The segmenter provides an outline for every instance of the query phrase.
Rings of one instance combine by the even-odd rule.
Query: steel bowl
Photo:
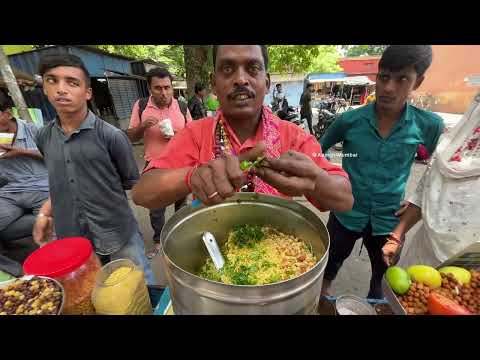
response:
[[[309,209],[295,201],[253,193],[240,193],[218,205],[208,207],[202,206],[184,208],[171,217],[164,227],[161,234],[162,252],[165,262],[165,270],[171,292],[174,314],[314,314],[317,308],[325,269],[328,258],[329,236],[325,225],[319,217]],[[228,232],[237,224],[270,225],[285,233],[296,236],[311,245],[312,249],[318,260],[313,268],[299,276],[285,281],[266,285],[231,285],[207,280],[195,275],[209,256],[200,236],[205,231],[209,231],[215,236],[220,247],[225,243]]]
[[[61,315],[63,310],[65,299],[65,291],[61,283],[55,279],[43,276],[25,275],[21,277],[9,280],[7,284],[5,284],[6,282],[0,284],[0,288],[3,288],[8,286],[12,284],[17,280],[21,281],[25,281],[29,280],[33,278],[41,278],[53,281],[59,288],[61,292],[62,296],[61,298],[62,298],[59,309],[58,310],[57,315]]]

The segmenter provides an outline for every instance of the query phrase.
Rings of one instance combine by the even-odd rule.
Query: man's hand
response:
[[[36,244],[40,246],[44,245],[50,238],[52,234],[53,230],[53,218],[49,216],[38,216],[34,225],[33,232],[33,239]]]
[[[21,156],[24,154],[23,149],[16,148],[8,145],[0,145],[0,151],[7,151],[1,157],[0,155],[0,159],[14,158],[15,157]]]
[[[263,155],[265,151],[265,144],[260,141],[254,148],[238,157],[228,155],[224,158],[212,160],[207,164],[199,167],[192,174],[190,182],[193,194],[208,206],[217,204],[234,195],[237,190],[247,183],[247,174],[240,169],[240,162],[244,160],[252,161]]]
[[[301,196],[314,190],[317,177],[319,172],[319,168],[311,158],[301,153],[293,151],[287,151],[281,155],[278,159],[268,159],[263,162],[261,167],[254,171],[259,177],[282,193],[289,196]]]
[[[395,214],[395,216],[399,217],[400,216],[405,212],[410,204],[411,203],[405,200],[402,200],[400,203],[400,208]]]
[[[141,126],[145,129],[149,128],[158,124],[159,120],[153,117],[147,117],[146,119],[142,121]]]
[[[392,266],[396,262],[398,254],[399,254],[403,245],[402,244],[399,239],[395,236],[390,235],[387,237],[387,241],[386,243],[382,248],[382,254],[383,260],[387,266]]]

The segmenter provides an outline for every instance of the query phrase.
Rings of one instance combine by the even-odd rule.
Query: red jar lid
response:
[[[47,244],[33,252],[25,261],[23,265],[23,270],[25,275],[33,275],[51,277],[53,278],[60,277],[74,271],[86,263],[92,254],[93,250],[91,243],[88,239],[80,237],[71,237],[57,240]]]

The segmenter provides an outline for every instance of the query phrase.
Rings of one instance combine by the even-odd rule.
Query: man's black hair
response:
[[[379,64],[379,68],[396,72],[411,66],[414,66],[417,76],[423,76],[432,63],[432,49],[430,45],[390,45],[384,51]]]
[[[45,73],[52,69],[57,67],[64,66],[73,67],[81,69],[84,73],[87,86],[89,88],[91,83],[90,79],[90,75],[83,62],[78,56],[71,54],[53,54],[44,56],[40,59],[39,70],[39,74],[43,77]]]
[[[1,90],[0,91],[0,112],[3,112],[14,107],[14,104],[12,100]]]
[[[276,86],[277,88],[283,85],[280,83],[276,84]]]
[[[161,79],[168,77],[172,83],[173,81],[173,77],[170,72],[166,69],[157,67],[158,68],[152,68],[152,69],[148,71],[146,75],[148,84],[151,85],[151,84],[153,77],[157,77]]]
[[[267,71],[268,69],[269,59],[267,46],[265,45],[258,45],[261,49],[262,55],[264,62],[265,70]],[[212,53],[213,59],[213,65],[215,71],[216,61],[216,57],[218,50],[218,48],[222,45],[213,45]]]
[[[194,89],[195,93],[196,94],[197,94],[202,91],[206,88],[205,85],[199,82],[198,81],[195,85]]]

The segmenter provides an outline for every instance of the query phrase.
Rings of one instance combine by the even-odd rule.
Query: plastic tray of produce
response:
[[[480,269],[480,242],[475,242],[459,253],[447,260],[439,266],[438,265],[437,269],[447,266],[455,266],[464,268],[470,270],[476,270]],[[384,295],[386,299],[390,305],[393,311],[397,315],[407,315],[406,311],[400,302],[398,298],[387,282],[385,276],[384,277],[382,283],[382,287]]]

